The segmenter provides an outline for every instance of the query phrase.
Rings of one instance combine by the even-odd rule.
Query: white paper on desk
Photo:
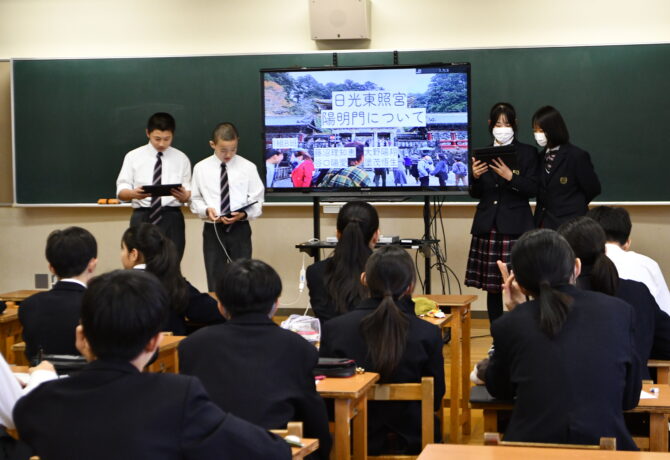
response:
[[[658,393],[650,393],[643,390],[641,390],[640,400],[641,399],[658,399],[659,396]]]

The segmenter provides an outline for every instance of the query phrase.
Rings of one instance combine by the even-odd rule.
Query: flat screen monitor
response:
[[[470,65],[466,63],[409,66],[341,68],[333,67],[319,68],[261,69],[263,101],[265,181],[268,194],[364,195],[392,195],[465,194],[468,186],[468,151],[470,143],[471,104],[470,91]]]

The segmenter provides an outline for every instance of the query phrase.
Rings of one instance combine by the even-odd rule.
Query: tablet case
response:
[[[480,161],[487,163],[488,165],[492,165],[495,158],[499,158],[512,170],[518,169],[518,165],[516,147],[513,143],[507,146],[491,147],[474,149],[471,156]]]
[[[167,196],[171,195],[171,189],[178,188],[183,184],[161,184],[159,185],[147,185],[141,186],[146,193],[150,193],[152,197],[153,196]]]

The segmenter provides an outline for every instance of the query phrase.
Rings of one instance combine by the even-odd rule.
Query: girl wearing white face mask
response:
[[[546,106],[539,109],[532,118],[532,125],[536,142],[542,149],[540,156],[538,199],[534,217],[536,226],[555,229],[570,218],[587,214],[589,202],[601,193],[601,186],[588,153],[576,146],[569,143],[569,133],[562,116],[554,107]]]
[[[535,147],[518,142],[516,137],[517,127],[516,112],[510,103],[498,103],[492,107],[488,123],[492,138],[493,146],[514,145],[516,149],[518,169],[512,170],[503,162],[498,159],[491,165],[473,159],[470,195],[479,199],[471,231],[472,238],[465,279],[465,285],[487,290],[487,309],[491,323],[503,314],[501,287],[503,281],[496,263],[497,259],[509,264],[512,247],[520,235],[534,227],[531,210],[528,200],[537,194],[538,159]]]

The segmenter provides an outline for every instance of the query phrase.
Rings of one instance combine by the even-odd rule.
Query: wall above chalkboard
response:
[[[212,153],[207,143],[211,130],[218,121],[234,121],[242,134],[239,153],[262,167],[262,129],[260,68],[315,67],[333,64],[331,53],[108,59],[12,60],[15,190],[14,201],[18,204],[68,204],[93,203],[115,195],[115,180],[126,152],[146,142],[144,129],[147,118],[156,111],[170,111],[178,122],[173,145],[188,154],[193,164]],[[558,108],[566,119],[572,142],[590,152],[604,189],[597,201],[670,201],[670,191],[665,172],[668,145],[667,124],[670,119],[670,44],[617,46],[416,51],[398,52],[399,64],[411,65],[435,62],[470,62],[472,67],[472,147],[486,146],[491,140],[487,125],[489,107],[497,101],[509,101],[517,108],[520,141],[531,143],[530,117],[539,106],[550,104]],[[339,66],[392,65],[393,52],[338,52]]]

